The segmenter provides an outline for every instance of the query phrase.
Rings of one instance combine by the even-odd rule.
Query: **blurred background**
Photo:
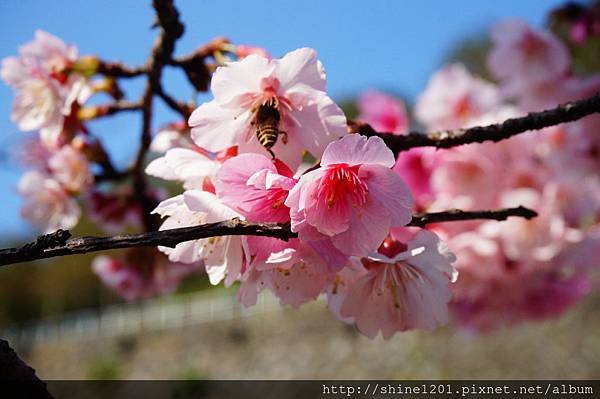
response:
[[[245,311],[235,302],[234,289],[210,288],[204,275],[186,279],[175,295],[128,305],[102,286],[89,267],[93,254],[18,265],[0,269],[0,337],[7,338],[44,379],[121,378],[546,378],[594,378],[600,374],[600,336],[589,333],[600,326],[599,296],[590,296],[560,320],[524,325],[480,336],[450,326],[432,333],[416,332],[395,335],[390,341],[367,339],[330,316],[323,301],[303,306],[300,311],[281,308],[268,293],[256,307]],[[364,5],[350,5],[344,1],[244,2],[229,0],[216,2],[177,2],[187,32],[177,45],[176,54],[185,54],[214,37],[225,36],[236,42],[264,47],[276,57],[303,45],[315,48],[326,68],[329,94],[352,114],[352,102],[361,91],[374,88],[399,96],[410,105],[425,86],[431,74],[446,62],[462,61],[475,73],[482,74],[489,26],[496,21],[515,16],[542,27],[550,10],[563,2],[546,0],[486,2],[472,0],[415,2],[379,1]],[[0,58],[16,54],[18,46],[32,39],[35,29],[45,30],[78,47],[80,52],[137,66],[145,61],[155,35],[151,28],[153,14],[149,2],[74,2],[58,0],[52,2],[0,0]],[[19,215],[21,203],[15,188],[22,171],[10,155],[24,135],[9,120],[13,94],[9,87],[0,84],[0,194],[4,203],[0,215],[0,247],[7,247],[28,241],[38,234]],[[136,149],[141,124],[138,115],[123,114],[91,123],[94,132],[102,137],[118,166],[125,166]],[[187,99],[193,94],[183,75],[167,68],[164,83],[178,98]],[[155,128],[178,117],[156,101]],[[138,97],[143,85],[142,79],[134,79],[123,85],[130,98]],[[72,233],[76,235],[102,234],[84,219]]]

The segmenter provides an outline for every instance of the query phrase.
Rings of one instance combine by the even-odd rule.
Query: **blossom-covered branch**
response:
[[[297,237],[297,233],[292,232],[287,224],[266,223],[256,224],[235,218],[227,221],[203,224],[196,226],[149,232],[131,235],[120,235],[109,237],[83,237],[70,239],[70,232],[63,230],[41,236],[34,242],[25,245],[19,248],[0,249],[0,265],[6,265],[54,257],[123,248],[163,246],[171,248],[182,242],[205,238],[232,235],[246,235],[274,237],[285,241]],[[442,212],[415,214],[408,225],[419,227],[434,223],[483,219],[502,221],[512,216],[530,219],[537,216],[536,212],[522,206],[495,210],[473,211],[451,210]]]
[[[419,132],[414,132],[404,135],[395,135],[376,131],[368,124],[360,122],[351,124],[351,129],[366,136],[378,136],[382,138],[391,150],[395,153],[418,147],[449,148],[472,143],[482,143],[488,141],[497,142],[528,131],[538,130],[561,124],[578,120],[592,114],[600,113],[600,92],[593,96],[585,99],[564,103],[554,108],[538,112],[531,112],[522,117],[511,118],[499,123],[483,126],[477,126],[464,129],[444,130],[426,134]]]
[[[213,285],[239,283],[238,300],[245,306],[253,306],[260,291],[269,290],[283,303],[297,307],[325,293],[332,313],[370,337],[418,328],[428,330],[447,322],[452,297],[458,304],[455,309],[484,309],[479,287],[472,293],[468,285],[477,280],[496,294],[503,289],[509,301],[490,301],[491,310],[500,304],[503,315],[515,320],[532,315],[531,308],[560,309],[588,292],[587,275],[600,235],[600,205],[598,117],[584,117],[600,112],[600,76],[577,76],[563,43],[548,32],[535,30],[518,21],[509,21],[494,28],[488,62],[494,82],[474,76],[461,64],[450,64],[437,71],[415,103],[414,118],[429,134],[409,133],[411,117],[400,100],[372,91],[359,96],[357,122],[351,121],[327,93],[324,67],[313,48],[298,48],[276,59],[264,49],[217,38],[182,57],[175,54],[175,44],[185,30],[172,0],[153,0],[158,34],[146,62],[136,67],[79,55],[76,48],[43,31],[2,63],[1,76],[16,92],[12,117],[22,131],[40,131],[27,145],[23,161],[30,169],[19,182],[19,192],[26,199],[22,214],[50,233],[23,247],[0,250],[0,264],[127,247],[121,254],[96,256],[91,267],[105,283],[128,301],[173,292],[184,277],[202,268]],[[139,146],[128,167],[116,169],[100,137],[91,133],[94,119],[133,111],[142,121]],[[196,92],[211,91],[213,99],[199,104],[181,99],[162,77],[166,66],[183,71]],[[111,236],[72,238],[69,232],[84,212]],[[157,97],[174,111],[174,118],[156,131],[154,101]],[[130,101],[122,89],[120,79],[137,77],[145,84],[141,96]],[[169,198],[148,176],[182,184],[183,190]],[[513,303],[534,301],[554,299],[557,304],[524,306],[525,316],[515,315]],[[101,92],[112,99],[99,105],[87,100]],[[473,220],[503,220],[516,215],[505,223],[480,223]],[[141,234],[117,235],[132,226]],[[469,143],[497,142],[513,136],[502,143],[462,146]],[[515,282],[524,283],[521,292],[512,288]],[[542,129],[543,135],[521,134]],[[306,161],[318,161],[306,171]],[[481,329],[491,324],[483,316]]]

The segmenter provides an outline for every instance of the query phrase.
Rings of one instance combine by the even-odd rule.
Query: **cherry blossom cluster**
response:
[[[113,231],[123,228],[123,223],[139,224],[139,209],[135,206],[121,206],[129,200],[124,187],[110,194],[97,190],[92,164],[102,164],[107,161],[105,153],[99,141],[91,135],[85,123],[86,103],[94,93],[108,90],[111,85],[106,82],[90,80],[97,64],[92,58],[79,56],[76,48],[66,44],[56,37],[43,31],[36,31],[34,40],[22,46],[17,57],[8,57],[3,60],[0,74],[3,80],[15,90],[16,94],[11,117],[20,130],[34,133],[24,142],[20,157],[23,164],[29,168],[20,181],[18,190],[25,200],[22,215],[46,232],[70,228],[76,225],[82,213],[77,198],[85,199],[90,216],[102,221],[102,225]]]
[[[457,274],[452,266],[454,257],[434,233],[426,231],[408,232],[404,227],[411,219],[413,201],[410,192],[398,174],[393,171],[395,156],[380,138],[349,134],[344,113],[325,93],[325,72],[313,49],[301,48],[275,60],[256,54],[216,69],[210,84],[214,99],[198,107],[189,119],[191,141],[180,131],[165,131],[155,138],[155,147],[172,147],[148,165],[146,172],[153,176],[182,182],[186,192],[159,203],[155,211],[164,218],[161,230],[227,220],[236,217],[252,222],[289,224],[298,237],[287,241],[269,237],[249,236],[215,237],[181,243],[174,248],[159,247],[172,262],[203,263],[211,283],[229,286],[239,281],[238,299],[245,306],[255,305],[259,292],[269,290],[284,304],[297,307],[326,293],[333,314],[342,320],[355,323],[360,331],[373,338],[380,332],[388,339],[396,332],[414,328],[431,329],[446,322],[451,283]],[[253,120],[256,109],[265,104],[279,104],[280,130],[286,132],[287,140],[278,140],[273,147],[275,159],[259,144]],[[313,166],[303,162],[303,153],[321,161]],[[395,236],[394,231],[404,231],[400,239]]]
[[[555,126],[542,132],[523,134],[502,142],[452,148],[444,151],[419,148],[400,153],[394,168],[409,186],[415,198],[416,209],[431,211],[451,208],[474,209],[524,205],[537,210],[540,216],[531,220],[514,219],[501,223],[471,221],[430,226],[446,243],[457,258],[455,265],[461,277],[452,287],[453,296],[451,308],[457,320],[466,328],[484,331],[528,320],[535,320],[560,315],[592,290],[597,283],[598,259],[600,252],[600,181],[598,153],[600,118],[593,116],[572,123]],[[430,131],[491,124],[546,108],[550,105],[587,97],[600,90],[600,75],[578,76],[572,71],[570,55],[562,41],[547,30],[533,28],[518,20],[508,20],[496,24],[491,31],[492,45],[487,55],[488,67],[497,82],[490,82],[473,75],[461,64],[449,64],[434,74],[425,90],[418,98],[415,109],[415,118]],[[389,132],[403,135],[407,117],[401,102],[384,94],[366,93],[359,102],[360,118],[376,126],[401,126]],[[390,104],[373,111],[369,104]]]
[[[37,31],[33,40],[20,47],[18,56],[3,59],[0,74],[5,82],[15,90],[15,96],[11,119],[21,131],[32,133],[23,142],[18,161],[27,168],[18,185],[18,193],[24,197],[23,216],[47,233],[76,226],[82,216],[86,216],[104,231],[115,234],[127,229],[140,229],[143,224],[143,208],[132,186],[121,180],[136,172],[132,169],[119,176],[99,138],[92,134],[88,122],[112,113],[111,108],[123,100],[123,94],[112,76],[102,76],[99,58],[91,56],[80,56],[77,48],[44,31]],[[182,278],[199,269],[198,265],[172,263],[156,250],[127,250],[122,257],[100,257],[93,263],[93,269],[109,287],[113,288],[126,299],[133,300],[173,291]],[[234,46],[220,40],[221,47],[215,49],[225,63],[228,54],[240,57],[263,50],[248,46]],[[177,131],[177,127],[170,127],[157,137],[151,150],[160,152],[160,146],[172,144],[167,133]],[[91,102],[93,95],[101,93],[110,96],[116,103],[99,105]],[[149,188],[145,196],[156,202],[162,191]]]
[[[326,93],[326,72],[314,49],[300,48],[276,59],[260,47],[236,45],[219,38],[188,57],[150,62],[136,70],[78,54],[77,49],[40,30],[33,41],[19,48],[19,55],[2,60],[1,77],[16,93],[11,118],[20,130],[35,132],[24,143],[21,159],[28,169],[18,185],[24,200],[23,215],[47,232],[74,227],[84,213],[109,233],[120,233],[127,229],[168,230],[238,219],[254,224],[277,224],[291,229],[295,237],[288,240],[256,235],[217,236],[182,242],[173,247],[132,248],[117,256],[98,256],[91,267],[106,285],[128,301],[173,292],[184,277],[203,270],[212,284],[236,285],[238,302],[249,308],[263,291],[270,291],[282,304],[296,307],[324,296],[332,315],[372,338],[412,329],[431,330],[446,323],[452,314],[463,326],[481,332],[531,319],[541,319],[561,314],[594,289],[600,243],[600,148],[598,115],[499,142],[443,149],[414,148],[395,155],[380,136],[366,137],[354,132],[343,111]],[[430,131],[486,125],[592,95],[600,90],[600,75],[578,74],[566,43],[549,30],[532,28],[520,20],[507,20],[494,25],[487,60],[492,82],[474,75],[462,64],[448,64],[434,74],[416,103],[413,119]],[[99,138],[92,134],[89,121],[125,110],[142,111],[145,129],[137,160],[123,172],[114,167]],[[411,120],[403,101],[371,89],[358,98],[359,120],[391,135],[407,135]],[[496,222],[469,221],[430,225],[425,229],[407,226],[416,212],[435,212],[450,209],[477,210],[522,206],[537,210],[540,217]],[[199,104],[178,102],[153,80],[165,63],[180,67],[197,90],[211,89],[212,100]],[[149,141],[153,95],[161,97],[182,118],[162,127]],[[148,92],[137,102],[126,102],[117,78],[146,74]],[[586,14],[572,28],[570,39],[580,47],[597,33],[594,14]],[[145,184],[148,176],[182,184],[183,191],[174,196]],[[109,96],[113,102],[99,105],[91,100],[97,92]],[[147,165],[144,161],[147,149],[156,156]]]

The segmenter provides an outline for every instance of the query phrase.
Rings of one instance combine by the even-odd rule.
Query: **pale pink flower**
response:
[[[56,148],[65,142],[61,136],[65,124],[65,120],[72,111],[72,105],[77,102],[83,103],[91,93],[88,89],[84,79],[74,74],[67,74],[66,70],[77,58],[77,48],[65,44],[59,39],[45,32],[37,30],[34,41],[28,43],[20,48],[18,57],[7,57],[2,62],[2,69],[0,73],[2,79],[16,90],[16,96],[10,118],[24,131],[39,130],[43,143],[51,148]]]
[[[535,29],[531,27],[524,21],[512,19],[498,23],[492,29],[491,34],[493,46],[488,56],[488,65],[493,74],[502,82],[503,90],[508,94],[515,94],[528,91],[532,87],[547,83],[551,84],[557,80],[563,78],[570,68],[570,56],[565,45],[549,31],[541,29]]]
[[[231,207],[251,221],[262,222],[284,223],[290,220],[290,210],[284,203],[290,191],[296,183],[291,170],[279,160],[273,162],[262,154],[241,154],[226,161],[218,172],[216,187],[218,197],[227,205]]]
[[[539,320],[560,315],[591,291],[591,284],[578,263],[582,258],[571,251],[577,251],[577,246],[564,252],[557,258],[549,261],[539,262],[532,260],[510,260],[503,254],[501,243],[496,239],[489,239],[475,232],[468,232],[455,236],[448,244],[457,257],[456,267],[461,276],[453,287],[453,300],[450,307],[461,326],[474,330],[485,332],[498,328],[530,320]]]
[[[158,132],[151,142],[149,149],[154,152],[160,153],[164,153],[173,148],[193,148],[193,143],[191,138],[189,129],[185,121],[180,121],[163,126]]]
[[[148,175],[172,181],[182,181],[185,189],[196,189],[201,188],[206,191],[215,192],[214,184],[216,180],[217,173],[223,162],[237,154],[237,147],[231,147],[214,154],[191,143],[181,147],[175,147],[167,149],[164,155],[155,159],[149,163],[145,170]]]
[[[392,96],[373,90],[362,93],[358,100],[359,119],[369,124],[377,131],[386,132],[398,135],[407,133],[409,126],[409,120],[404,103],[400,100]]]
[[[219,236],[179,243],[173,248],[159,247],[160,251],[168,255],[170,261],[188,263],[203,262],[210,280],[214,286],[225,278],[225,285],[229,286],[240,277],[245,258],[243,238],[239,236]],[[159,230],[161,230],[192,226],[228,220],[241,216],[225,205],[212,193],[198,190],[188,190],[183,195],[179,195],[161,202],[153,212],[166,218]]]
[[[258,294],[264,289],[268,289],[280,300],[281,304],[286,304],[296,308],[303,304],[318,297],[325,289],[331,277],[330,269],[319,256],[307,245],[295,242],[287,250],[276,253],[266,261],[256,262],[245,271],[241,279],[241,284],[237,299],[246,307],[256,304]],[[253,249],[250,244],[250,253]]]
[[[373,251],[378,247],[389,232],[390,227],[406,225],[411,219],[412,198],[408,189],[399,177],[390,168],[395,164],[394,155],[379,137],[368,138],[353,133],[329,145],[322,156],[320,167],[301,176],[297,184],[290,192],[285,204],[291,208],[292,218],[292,230],[299,232],[301,239],[315,240],[314,230],[324,238],[330,238],[333,245],[346,254],[361,256]]]
[[[214,183],[217,172],[222,164],[218,161],[210,158],[206,153],[188,148],[174,148],[167,150],[164,156],[155,159],[149,163],[145,170],[148,175],[172,181],[182,181],[185,189],[196,189],[203,188],[206,182],[212,188]]]
[[[554,107],[559,104],[590,97],[600,91],[600,74],[582,77],[576,76],[567,76],[529,87],[521,92],[517,93],[516,98],[519,107],[525,111],[539,111]],[[588,120],[585,118],[577,122]]]
[[[114,257],[105,255],[96,257],[92,263],[92,268],[105,285],[109,287],[125,300],[130,301],[149,298],[157,295],[173,293],[183,278],[201,269],[202,265],[198,263],[194,264],[174,263],[168,262],[165,256],[154,249],[135,248],[127,250],[122,257]]]
[[[415,107],[415,115],[418,121],[425,125],[429,130],[452,129],[472,125],[472,120],[479,117],[495,108],[499,104],[500,98],[496,87],[491,83],[470,74],[463,64],[450,64],[435,73],[431,78],[426,89],[418,98]]]
[[[240,44],[235,46],[234,47],[234,53],[238,58],[242,59],[250,55],[255,54],[261,56],[261,57],[270,59],[271,57],[268,51],[262,47]]]
[[[23,139],[17,148],[15,159],[15,161],[28,169],[35,169],[41,171],[47,171],[48,160],[52,152],[42,143],[39,136],[33,134]]]
[[[541,189],[549,177],[547,167],[537,152],[538,148],[544,145],[544,140],[534,133],[526,133],[498,143],[484,143],[472,146],[462,146],[435,153],[434,166],[430,176],[430,186],[434,194],[434,201],[431,206],[435,211],[450,208],[475,209],[493,208],[499,206],[500,193],[505,189],[524,188]],[[518,115],[518,111],[510,107],[501,107],[474,120],[476,124],[486,125]]]
[[[564,249],[573,243],[579,242],[583,238],[582,231],[568,225],[562,213],[574,196],[564,191],[567,187],[559,187],[555,182],[549,182],[544,188],[543,192],[539,192],[533,189],[524,188],[503,192],[499,203],[499,207],[512,207],[522,205],[538,211],[538,216],[530,220],[522,218],[511,218],[502,223],[484,223],[480,228],[483,233],[490,237],[499,237],[504,255],[511,260],[525,261],[529,259],[542,262],[551,260],[558,256]]]
[[[39,226],[47,233],[60,229],[68,229],[74,227],[78,222],[81,212],[80,208],[77,203],[65,190],[57,181],[37,171],[31,171],[24,174],[21,178],[18,188],[19,194],[24,197],[25,203],[21,212],[24,218]]]
[[[431,330],[438,326],[446,323],[448,319],[448,303],[451,298],[450,283],[456,280],[456,273],[451,263],[456,259],[434,233],[423,230],[405,245],[387,239],[380,251],[360,260],[353,258],[353,265],[343,272],[345,276],[334,282],[338,286],[331,289],[328,294],[330,301],[340,301],[341,305],[334,305],[333,309],[338,309],[341,317],[354,322],[359,330],[368,337],[373,338],[381,331],[383,338],[388,339],[397,332],[413,329]],[[343,295],[343,299],[336,299],[336,295]]]
[[[227,63],[214,73],[211,86],[214,100],[203,104],[194,111],[189,120],[193,140],[199,146],[212,151],[218,151],[235,145],[239,146],[240,153],[249,152],[267,153],[256,138],[256,127],[252,125],[255,112],[260,105],[269,104],[277,107],[281,117],[278,129],[287,133],[287,140],[280,136],[273,149],[277,157],[294,169],[301,163],[303,150],[307,150],[316,157],[320,157],[326,145],[346,133],[346,119],[342,111],[325,93],[325,75],[321,64],[316,58],[316,52],[308,47],[289,53],[282,58],[272,60],[253,54],[240,61]]]
[[[79,193],[91,187],[94,181],[94,177],[90,169],[90,163],[84,155],[69,145],[60,148],[58,151],[54,152],[48,161],[48,164],[52,178],[59,182],[69,193]]]

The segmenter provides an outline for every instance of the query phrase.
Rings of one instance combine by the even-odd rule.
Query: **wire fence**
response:
[[[67,314],[60,319],[46,319],[19,326],[12,326],[2,331],[2,337],[15,344],[36,344],[67,340],[92,340],[103,338],[137,334],[143,332],[185,327],[218,321],[226,321],[280,310],[281,306],[272,295],[260,295],[255,306],[248,308],[243,308],[232,295],[201,292],[127,304],[114,305],[96,310],[86,310]]]

